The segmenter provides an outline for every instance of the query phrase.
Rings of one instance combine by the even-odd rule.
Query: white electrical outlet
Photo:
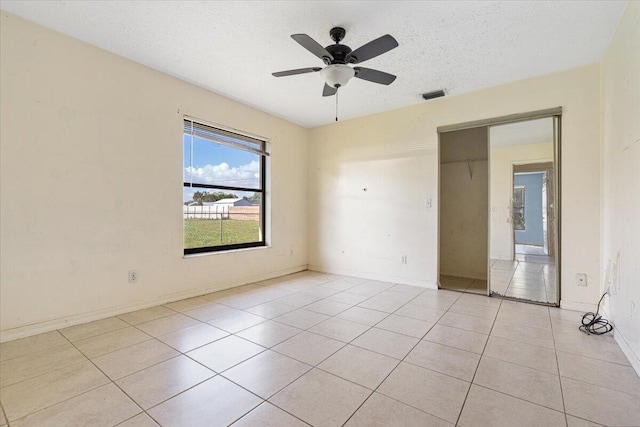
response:
[[[611,287],[610,285],[611,295],[617,295],[618,291],[618,266],[617,262],[613,262],[615,263],[612,263],[612,267],[610,279]],[[618,255],[618,262],[619,260],[619,253]]]
[[[629,310],[629,314],[631,320],[635,319],[635,303],[634,301],[630,301]]]
[[[577,286],[586,287],[587,285],[587,275],[584,273],[577,273],[576,276],[576,284]]]
[[[426,196],[425,201],[425,208],[431,208],[432,206],[432,200],[430,196]]]
[[[615,294],[615,291],[612,280],[612,271],[613,265],[612,261],[608,260],[607,266],[605,274],[605,293],[606,293],[611,296]]]
[[[128,279],[129,283],[133,283],[137,282],[138,278],[138,272],[135,270],[130,270],[128,274]]]
[[[407,255],[402,255],[401,258],[401,264],[407,264]]]

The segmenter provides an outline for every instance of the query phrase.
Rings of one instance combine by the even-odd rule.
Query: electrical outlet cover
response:
[[[576,276],[576,284],[577,286],[586,287],[587,285],[587,275],[584,273],[577,273]]]

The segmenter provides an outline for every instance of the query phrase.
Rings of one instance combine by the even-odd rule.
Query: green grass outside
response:
[[[184,219],[184,240],[185,248],[193,248],[224,245],[238,243],[242,243],[255,242],[259,240],[259,231],[260,225],[259,221],[247,221],[227,219],[222,220],[222,240],[220,234],[220,220],[190,219]]]

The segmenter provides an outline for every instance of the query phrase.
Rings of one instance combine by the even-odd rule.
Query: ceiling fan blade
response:
[[[289,70],[285,71],[277,72],[272,73],[273,76],[277,77],[281,77],[300,74],[315,72],[321,71],[322,68],[318,67],[309,67],[311,68],[306,68]]]
[[[331,61],[335,58],[322,46],[309,36],[305,34],[294,34],[290,36],[298,43],[316,56],[324,61],[326,57]]]
[[[323,97],[332,96],[336,94],[337,90],[336,88],[332,87],[325,83],[322,95]]]
[[[353,63],[361,63],[391,50],[398,46],[398,42],[390,35],[387,34],[360,47],[354,51],[349,55],[348,62]]]
[[[396,78],[396,76],[391,74],[376,70],[362,67],[353,67],[356,72],[354,77],[376,83],[387,85],[391,84]]]

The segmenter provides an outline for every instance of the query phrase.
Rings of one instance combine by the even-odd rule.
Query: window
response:
[[[515,230],[525,230],[525,186],[514,186],[513,205],[513,221]]]
[[[266,142],[262,140],[232,131],[211,126],[190,118],[185,118],[183,132],[183,201],[184,253],[188,254],[262,246],[266,245],[265,234],[265,198]]]

